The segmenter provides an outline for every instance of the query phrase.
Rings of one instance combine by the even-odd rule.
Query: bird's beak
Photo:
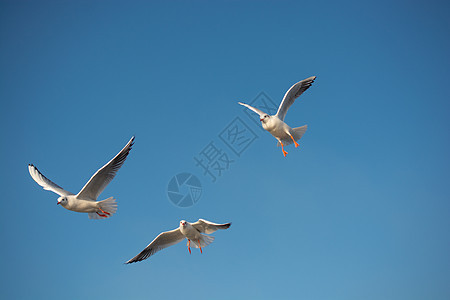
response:
[[[263,120],[265,120],[260,118],[261,123]]]
[[[60,202],[57,202],[57,205],[60,205]]]

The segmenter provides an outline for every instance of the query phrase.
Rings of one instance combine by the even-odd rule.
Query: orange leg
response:
[[[300,145],[294,140],[294,139],[291,134],[290,136],[294,143],[296,148]]]
[[[280,140],[280,142],[282,149],[282,150],[284,157],[287,157],[285,156],[289,153],[284,150],[284,146],[282,142]]]
[[[102,217],[107,217],[107,215],[101,214],[97,212],[98,215]]]
[[[104,214],[109,215],[111,214],[107,212],[106,212],[100,208],[99,208]]]
[[[192,241],[188,240],[188,249],[190,254],[191,254],[190,243]]]
[[[199,239],[198,241],[199,247],[202,254],[202,249],[201,244]]]

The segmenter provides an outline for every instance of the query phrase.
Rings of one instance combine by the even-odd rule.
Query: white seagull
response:
[[[179,228],[169,231],[163,232],[156,237],[146,248],[133,258],[125,263],[128,264],[144,260],[159,251],[170,246],[177,244],[186,238],[188,240],[187,245],[190,254],[191,252],[191,241],[194,248],[200,248],[200,252],[202,253],[202,247],[205,247],[214,241],[214,237],[203,234],[203,233],[210,234],[220,229],[228,229],[232,223],[220,224],[213,223],[202,219],[200,219],[193,224],[181,219]]]
[[[46,190],[51,191],[61,196],[57,200],[57,205],[61,205],[65,208],[72,211],[79,212],[88,213],[90,219],[101,219],[108,218],[117,211],[117,204],[113,196],[103,201],[96,201],[99,196],[116,174],[125,161],[132,147],[135,137],[133,136],[126,146],[110,161],[95,173],[77,195],[70,193],[48,179],[32,164],[28,165],[29,172],[32,178],[41,186]]]
[[[316,76],[312,76],[293,85],[286,93],[275,115],[270,116],[262,111],[247,104],[237,102],[240,104],[259,114],[262,127],[274,136],[278,141],[277,147],[281,145],[283,154],[286,157],[287,152],[284,150],[284,146],[294,143],[296,148],[299,146],[297,142],[303,135],[306,131],[307,125],[295,128],[292,128],[285,123],[284,119],[288,110],[295,100],[297,98],[306,90],[310,87],[316,78]]]

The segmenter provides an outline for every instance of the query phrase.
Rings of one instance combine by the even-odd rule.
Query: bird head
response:
[[[266,123],[270,117],[267,113],[266,115],[260,117],[260,120],[262,123]]]
[[[185,220],[181,220],[180,222],[180,226],[182,227],[186,227],[187,223]]]
[[[63,196],[60,197],[56,200],[58,201],[57,204],[58,205],[62,204],[60,205],[64,206],[66,205],[68,200],[67,201],[67,197]]]

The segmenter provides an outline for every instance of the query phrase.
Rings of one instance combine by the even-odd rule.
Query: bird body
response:
[[[239,104],[244,106],[258,114],[259,114],[262,127],[274,136],[278,141],[278,145],[281,145],[283,154],[285,157],[287,153],[284,149],[284,146],[294,143],[297,148],[298,146],[297,141],[301,138],[306,131],[307,125],[295,128],[292,128],[283,121],[289,108],[294,102],[305,90],[309,88],[314,81],[316,77],[312,76],[293,85],[286,93],[275,115],[269,115],[258,109],[244,103],[238,102]]]
[[[67,201],[62,201],[60,202],[63,207],[69,210],[71,210],[77,212],[94,212],[98,210],[98,204],[96,201],[88,200],[77,199],[76,196],[67,196]]]
[[[181,232],[185,237],[186,239],[195,241],[201,238],[202,236],[203,235],[188,222],[184,221],[183,221],[180,222],[180,226],[179,228]],[[183,222],[185,222],[184,225],[183,227]]]
[[[46,190],[52,191],[61,196],[57,199],[57,204],[69,210],[84,213],[88,213],[90,219],[97,219],[108,218],[117,211],[117,203],[113,197],[97,202],[97,198],[115,176],[118,171],[125,161],[131,149],[134,142],[133,136],[126,146],[110,161],[96,172],[77,195],[75,195],[65,190],[44,176],[34,165],[30,164],[28,168],[30,174],[33,179]]]
[[[67,195],[67,201],[62,200],[58,202],[61,206],[69,210],[77,212],[88,213],[95,213],[101,209],[108,211],[107,205],[103,205],[105,201],[110,202],[116,202],[112,197],[102,201],[88,200],[80,199],[75,195]]]
[[[180,220],[180,226],[176,229],[160,233],[146,248],[133,258],[126,262],[128,264],[144,260],[159,251],[163,249],[176,244],[187,238],[187,245],[190,254],[191,252],[190,247],[199,248],[202,253],[202,247],[205,247],[214,241],[214,237],[207,235],[212,233],[219,229],[226,229],[230,227],[232,223],[218,224],[201,219],[194,223],[190,223],[184,220]]]
[[[287,134],[291,132],[291,127],[281,120],[275,115],[272,116],[270,116],[262,121],[262,127],[274,136],[274,137],[282,139],[286,139],[290,136]]]

